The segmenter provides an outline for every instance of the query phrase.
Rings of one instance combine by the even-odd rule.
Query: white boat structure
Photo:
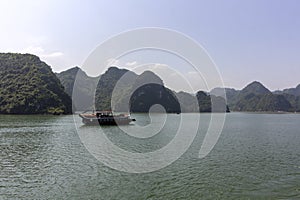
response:
[[[131,118],[129,114],[119,114],[115,115],[112,111],[96,111],[88,112],[90,111],[86,111],[78,115],[82,118],[82,122],[86,125],[127,125],[133,121],[137,121],[136,120]]]

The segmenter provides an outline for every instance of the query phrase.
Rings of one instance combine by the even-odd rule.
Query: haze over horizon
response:
[[[223,78],[225,86],[240,89],[252,81],[259,81],[272,91],[286,88],[295,87],[299,84],[300,60],[298,53],[300,45],[300,14],[298,10],[300,2],[296,0],[281,1],[277,0],[270,0],[260,1],[256,0],[242,1],[233,0],[227,1],[199,1],[183,2],[178,0],[174,1],[153,2],[127,1],[122,2],[116,1],[53,1],[48,0],[42,1],[23,1],[13,0],[0,2],[0,25],[4,31],[0,32],[0,52],[14,52],[35,54],[52,67],[55,72],[63,71],[75,66],[81,66],[90,53],[100,44],[112,36],[125,31],[142,27],[157,27],[166,28],[178,31],[192,38],[204,47],[217,65]],[[137,64],[142,64],[143,60],[139,61],[132,58],[118,63],[120,68],[129,68]],[[163,65],[167,63],[157,63]],[[180,66],[176,66],[180,71]]]

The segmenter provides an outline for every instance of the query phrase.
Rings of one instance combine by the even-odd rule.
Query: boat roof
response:
[[[106,111],[93,111],[96,113],[111,113],[113,112],[108,110]]]

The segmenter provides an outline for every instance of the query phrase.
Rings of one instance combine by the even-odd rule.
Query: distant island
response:
[[[226,94],[227,102],[229,106],[232,111],[262,112],[300,112],[300,84],[295,88],[284,89],[283,91],[279,91],[279,90],[272,92],[259,82],[254,81],[241,90],[237,90],[230,88],[225,88]],[[209,93],[216,95],[224,96],[224,89],[220,88],[215,88]]]
[[[146,71],[139,75],[125,69],[120,69],[116,67],[111,67],[103,74],[98,77],[90,77],[83,71],[78,66],[59,73],[54,73],[48,65],[40,60],[37,56],[29,54],[0,53],[0,73],[1,77],[0,86],[0,114],[68,114],[72,113],[72,104],[73,102],[73,111],[81,111],[90,109],[138,112],[148,112],[151,107],[156,104],[162,105],[167,113],[193,112],[221,112],[238,111],[261,112],[300,112],[300,85],[294,88],[290,88],[280,91],[276,91],[272,92],[260,83],[256,81],[251,83],[241,90],[237,90],[230,88],[216,88],[208,92],[204,91],[199,91],[195,94],[191,94],[186,92],[176,92],[164,86],[163,82],[157,75],[150,71]],[[118,90],[114,92],[115,98],[113,102],[113,108],[111,104],[113,92],[118,82],[122,81]],[[71,97],[74,89],[76,92],[75,97],[72,102]],[[79,81],[74,84],[76,76]],[[212,102],[217,105],[212,106]]]
[[[78,67],[76,67],[56,74],[65,88],[70,97],[75,90],[75,98],[73,98],[74,107],[78,110],[83,110],[94,109],[94,105],[96,110],[111,110],[123,112],[125,111],[136,112],[148,112],[152,105],[158,104],[162,105],[167,113],[194,112],[212,112],[212,98],[217,105],[218,106],[214,106],[214,112],[229,112],[229,109],[224,98],[220,96],[211,95],[204,91],[200,91],[195,94],[190,94],[186,92],[176,92],[164,86],[163,81],[154,73],[150,71],[146,71],[139,75],[131,71],[124,69],[120,69],[116,67],[111,67],[103,74],[98,77],[90,77]],[[75,77],[78,81],[76,85],[74,89]],[[113,92],[117,99],[112,99]],[[154,112],[161,112],[161,110],[154,110]],[[117,92],[113,90],[117,88]],[[117,82],[119,87],[116,87]]]
[[[169,96],[167,101],[171,100],[172,95],[176,97],[181,104],[180,111],[183,112],[212,112],[211,100],[213,99],[219,105],[216,111],[223,112],[225,107],[227,112],[231,111],[244,112],[300,112],[300,84],[295,88],[290,88],[279,91],[272,92],[259,82],[255,81],[240,90],[236,90],[232,88],[214,88],[209,92],[203,91],[199,91],[195,94],[191,94],[186,92],[175,92],[165,87],[157,88],[155,85],[145,86],[136,91],[131,98],[135,100],[139,97],[135,96],[139,93],[144,95],[138,98],[141,100],[138,102],[146,102],[146,100],[154,100],[147,105],[136,105],[134,100],[132,111],[146,112],[152,104],[157,100],[159,100],[158,95],[160,90],[165,96]],[[111,67],[97,79],[100,79],[99,83],[93,86],[91,90],[86,89],[94,83],[96,78],[87,76],[78,66],[57,74],[58,77],[61,81],[70,95],[72,95],[74,81],[76,73],[82,85],[77,89],[86,97],[90,97],[90,105],[93,105],[93,94],[94,88],[97,88],[96,93],[96,108],[101,110],[112,109],[110,105],[111,101],[111,96],[116,83],[126,72],[128,79],[136,81],[147,79],[155,80],[159,85],[163,85],[162,81],[158,76],[151,72],[145,72],[140,75],[138,75],[125,69],[119,69],[116,67]],[[178,106],[175,101],[171,102],[168,102],[165,108],[167,112],[178,112]],[[123,93],[118,96],[123,97],[130,93],[130,84],[123,83],[124,87]],[[156,103],[166,104],[166,100],[162,100]],[[79,107],[83,107],[82,106],[79,102]],[[88,110],[88,107],[83,108]],[[143,92],[142,90],[148,90]]]

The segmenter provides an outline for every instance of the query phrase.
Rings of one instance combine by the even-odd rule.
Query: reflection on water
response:
[[[78,137],[72,116],[22,116],[0,115],[0,199],[59,199],[63,198],[78,199],[192,199],[261,198],[300,198],[300,140],[299,125],[300,115],[245,114],[239,113],[232,113],[227,116],[225,126],[219,141],[211,153],[203,159],[198,159],[198,154],[207,126],[209,114],[201,115],[200,130],[189,150],[179,159],[171,165],[156,172],[143,174],[132,174],[120,172],[109,168],[93,158],[84,147]],[[170,115],[162,131],[149,138],[135,138],[122,132],[118,127],[105,127],[105,135],[114,143],[126,150],[136,152],[148,152],[163,147],[171,141],[178,127],[178,120],[181,115]],[[150,119],[146,115],[141,114],[134,116],[138,121],[138,125],[146,125]],[[97,127],[80,126],[86,131],[97,131]],[[134,128],[136,124],[125,128]],[[191,119],[193,121],[193,114],[189,114]]]

